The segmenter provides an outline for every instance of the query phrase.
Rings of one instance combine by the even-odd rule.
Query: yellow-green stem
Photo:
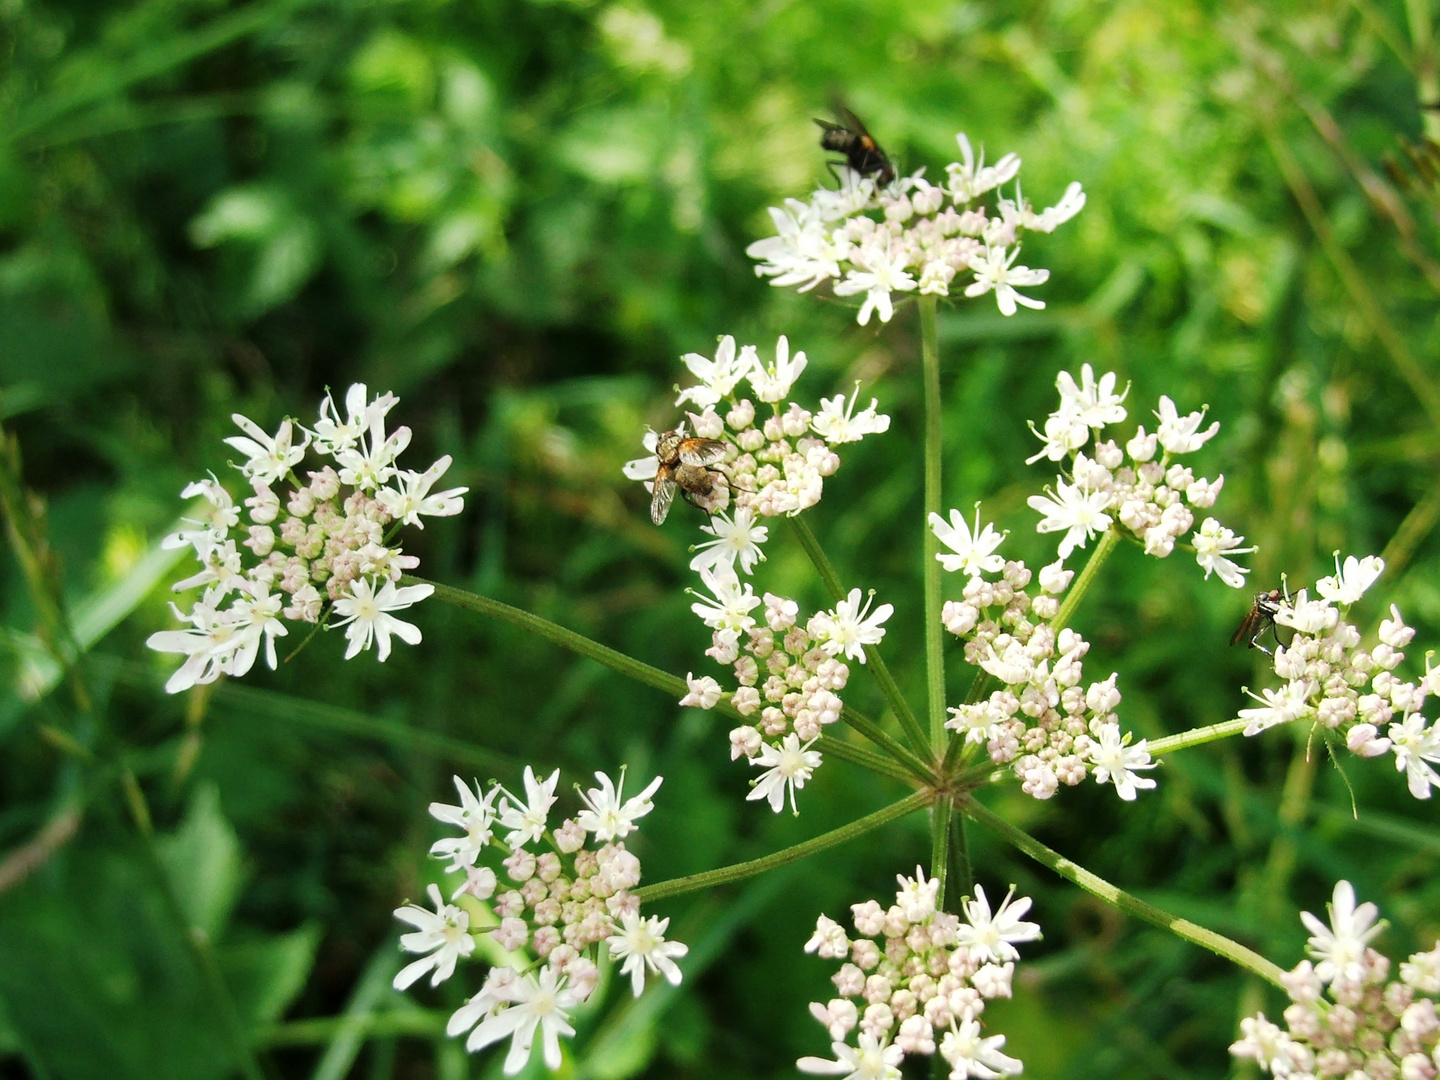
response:
[[[932,849],[930,875],[938,883],[936,893],[936,908],[944,911],[950,859],[951,821],[954,807],[953,796],[946,794],[938,796],[931,809]]]
[[[643,903],[743,880],[804,858],[879,828],[927,805],[934,797],[929,790],[916,792],[880,810],[834,830],[761,858],[642,887],[633,892]]]
[[[1093,583],[1101,569],[1120,541],[1120,534],[1113,528],[1106,531],[1101,537],[1085,566],[1066,594],[1059,611],[1051,624],[1053,629],[1057,632],[1068,624],[1086,593]]]
[[[1285,972],[1267,959],[1235,941],[1183,918],[1177,917],[1126,892],[1061,855],[968,797],[957,807],[964,813],[990,828],[1017,849],[1108,904],[1205,948],[1283,989],[1282,980]]]
[[[925,295],[918,299],[921,339],[925,428],[924,435],[924,516],[922,524],[924,571],[923,575],[926,660],[930,745],[937,756],[943,753],[945,737],[945,683],[940,565],[937,559],[940,543],[929,525],[931,514],[942,514],[942,408],[935,296]]]
[[[1152,757],[1156,757],[1238,734],[1249,724],[1248,720],[1238,718],[1215,724],[1209,725],[1157,739],[1147,743],[1147,747]]]

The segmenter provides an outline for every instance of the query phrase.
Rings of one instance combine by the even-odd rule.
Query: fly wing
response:
[[[719,461],[724,457],[727,447],[723,441],[709,439],[691,438],[684,441],[679,447],[679,458],[682,464],[694,466],[707,466]]]
[[[1238,644],[1241,640],[1255,636],[1257,631],[1262,628],[1262,621],[1263,617],[1257,605],[1251,608],[1244,617],[1232,636],[1229,643],[1232,646]]]
[[[664,522],[672,505],[678,486],[667,470],[663,470],[655,477],[651,511],[652,522],[658,526]]]
[[[835,110],[843,125],[856,135],[869,142],[873,147],[874,141],[863,122],[848,108],[836,103]]]

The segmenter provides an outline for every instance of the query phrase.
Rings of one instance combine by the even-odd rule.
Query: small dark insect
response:
[[[693,503],[695,498],[707,496],[713,491],[716,473],[709,466],[721,460],[726,452],[726,444],[716,440],[685,436],[681,431],[673,430],[661,434],[657,439],[655,452],[659,463],[655,477],[651,512],[652,520],[658,527],[665,519],[678,489],[687,500]]]
[[[1275,626],[1274,618],[1279,611],[1284,599],[1281,589],[1274,589],[1256,595],[1252,606],[1232,636],[1230,645],[1235,645],[1248,636],[1250,648],[1259,648],[1268,655],[1272,652],[1260,644],[1259,640],[1267,630],[1273,631]]]
[[[874,176],[879,186],[889,185],[895,178],[895,171],[888,157],[860,120],[849,110],[842,107],[837,109],[842,123],[835,123],[816,118],[815,122],[822,128],[821,147],[844,155],[846,165],[861,176]]]

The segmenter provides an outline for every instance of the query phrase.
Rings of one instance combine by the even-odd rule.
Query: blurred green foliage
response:
[[[843,95],[907,171],[953,160],[955,132],[1025,159],[1026,194],[1042,206],[1079,178],[1090,202],[1073,224],[1026,247],[1026,263],[1052,268],[1045,309],[1004,320],[986,299],[942,310],[948,504],[984,502],[1017,556],[1045,560],[1023,499],[1041,484],[1025,422],[1050,410],[1055,371],[1087,362],[1131,380],[1134,414],[1163,393],[1224,423],[1199,465],[1227,476],[1221,516],[1259,544],[1254,582],[1313,582],[1335,551],[1387,553],[1383,589],[1428,642],[1440,640],[1436,212],[1423,179],[1399,191],[1379,171],[1402,137],[1419,141],[1437,70],[1429,0],[1213,5],[1152,0],[685,3],[219,0],[0,2],[0,417],[22,447],[24,485],[44,498],[12,525],[48,571],[24,574],[23,544],[4,555],[0,756],[0,1073],[72,1079],[229,1076],[248,1042],[272,1076],[452,1077],[498,1071],[439,1034],[463,980],[406,999],[388,990],[398,959],[392,908],[424,891],[430,800],[447,796],[451,772],[515,782],[522,763],[666,776],[641,847],[648,882],[755,856],[853,819],[902,792],[838,762],[817,777],[798,820],[748,806],[719,722],[510,629],[427,603],[422,647],[341,665],[336,640],[322,637],[287,665],[175,700],[159,692],[170,661],[143,649],[145,636],[170,624],[156,543],[174,521],[183,484],[225,464],[229,415],[309,415],[327,385],[392,388],[423,455],[454,454],[469,506],[409,541],[427,575],[523,606],[671,671],[706,670],[704,629],[686,611],[688,510],[657,531],[619,469],[648,425],[669,427],[678,355],[731,333],[766,346],[782,331],[812,358],[800,392],[814,400],[864,379],[895,424],[848,458],[811,520],[841,574],[897,604],[884,647],[903,686],[921,700],[918,338],[911,307],[885,329],[855,327],[849,307],[757,282],[743,248],[771,228],[764,208],[826,179],[812,119]],[[1331,764],[1318,747],[1276,732],[1178,754],[1134,808],[1087,787],[1039,804],[1002,788],[989,803],[1063,853],[1142,896],[1293,965],[1303,941],[1295,909],[1319,910],[1340,876],[1383,907],[1392,955],[1431,944],[1440,928],[1435,818],[1381,762]],[[685,986],[634,1003],[614,992],[581,1019],[569,1067],[576,1076],[784,1076],[827,1042],[804,1003],[828,997],[827,966],[799,952],[816,916],[885,892],[929,850],[920,818],[778,875],[667,906],[692,953]],[[1034,1078],[1225,1076],[1238,1015],[1277,1004],[1219,960],[1113,913],[972,828],[978,880],[1031,894],[1047,940],[1022,963],[1015,999],[986,1013]],[[1079,617],[1095,671],[1120,671],[1126,725],[1150,737],[1232,717],[1261,668],[1225,642],[1248,603],[1178,558],[1162,564],[1122,550]],[[779,527],[768,569],[803,602],[821,599],[801,551]],[[50,656],[85,648],[79,694]],[[47,620],[44,580],[59,590],[72,628]],[[854,703],[878,713],[878,694],[860,677]],[[154,841],[131,821],[143,797]]]

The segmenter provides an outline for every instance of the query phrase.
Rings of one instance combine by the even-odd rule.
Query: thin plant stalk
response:
[[[1077,578],[1072,584],[1051,624],[1052,628],[1057,632],[1068,624],[1086,593],[1093,584],[1103,566],[1120,542],[1120,533],[1112,527],[1103,534]]]
[[[1250,721],[1240,718],[1230,720],[1185,731],[1147,742],[1147,747],[1152,757],[1158,757],[1162,755],[1197,746],[1241,733]]]
[[[929,804],[935,798],[931,791],[922,789],[890,805],[829,832],[760,858],[635,889],[633,894],[643,903],[740,881],[797,861],[875,830]]]
[[[945,898],[950,866],[951,823],[954,807],[953,796],[947,793],[937,797],[931,809],[931,834],[932,842],[930,875],[937,884],[935,905],[938,910],[945,910]]]
[[[888,704],[896,716],[908,740],[918,753],[929,745],[924,728],[920,724],[909,704],[904,698],[877,648],[866,645],[864,649],[868,664]],[[826,589],[836,601],[844,599],[847,594],[807,522],[799,516],[789,519],[795,533]]]
[[[934,295],[922,295],[918,301],[921,335],[924,411],[924,510],[922,537],[927,693],[930,745],[937,756],[943,752],[945,736],[945,682],[940,565],[937,559],[940,543],[929,524],[931,516],[941,514],[942,418],[936,302]]]
[[[574,631],[524,610],[484,596],[410,575],[402,577],[403,584],[432,584],[437,599],[471,611],[515,625],[578,654],[594,660],[634,680],[676,696],[677,700],[689,691],[685,680],[599,643]],[[847,706],[842,713],[842,720],[876,744],[891,757],[900,762],[914,778],[927,782],[932,778],[931,769],[926,763],[897,740],[885,733],[872,721]],[[728,701],[717,702],[713,711],[744,723],[744,718]]]
[[[987,826],[1020,851],[1110,905],[1201,946],[1282,989],[1285,972],[1272,962],[1235,941],[1190,921],[1173,915],[1126,892],[1061,855],[972,799],[967,798],[959,807],[962,812]]]

